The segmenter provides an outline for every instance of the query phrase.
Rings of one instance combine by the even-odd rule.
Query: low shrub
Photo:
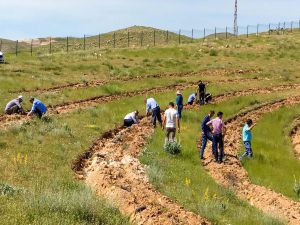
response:
[[[168,142],[164,147],[165,151],[166,151],[171,154],[174,155],[179,154],[181,151],[182,147],[179,142],[175,141],[173,142]]]

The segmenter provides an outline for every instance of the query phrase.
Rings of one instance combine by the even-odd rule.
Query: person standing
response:
[[[182,116],[182,111],[184,107],[183,102],[183,97],[181,91],[177,91],[176,103],[179,117],[180,120]]]
[[[163,125],[164,125],[166,129],[166,133],[165,144],[166,146],[170,141],[173,142],[175,141],[176,132],[176,128],[177,128],[179,133],[180,131],[180,119],[178,113],[178,112],[175,108],[175,104],[172,102],[169,103],[169,107],[165,112],[163,118]],[[164,130],[164,127],[163,128]]]
[[[125,127],[129,127],[133,125],[133,124],[137,124],[139,123],[138,116],[139,113],[138,110],[135,111],[126,115],[124,119],[124,125]]]
[[[18,96],[18,98],[14,99],[7,103],[7,104],[4,111],[6,112],[4,113],[10,115],[15,114],[24,114],[25,112],[21,104],[22,104],[23,100],[23,96],[19,95],[21,96]]]
[[[200,80],[199,84],[198,85],[199,99],[199,103],[200,105],[204,105],[205,104],[205,100],[206,86],[203,82],[203,81]]]
[[[30,116],[35,115],[39,118],[43,118],[42,117],[47,111],[47,109],[45,105],[39,100],[33,97],[30,97],[30,100],[29,100],[32,104],[32,108],[30,112],[26,115]]]
[[[212,132],[210,128],[207,124],[211,119],[214,115],[215,113],[212,109],[209,114],[205,116],[203,120],[201,125],[202,135],[202,143],[200,151],[200,157],[203,161],[204,157],[204,153],[207,143],[208,140],[212,142],[213,140]]]
[[[149,115],[152,110],[152,123],[155,128],[156,126],[156,121],[157,119],[160,124],[162,127],[162,124],[161,111],[159,106],[155,100],[154,98],[147,98],[149,99],[145,99],[146,107],[146,112],[147,116]]]
[[[194,93],[190,95],[188,99],[188,105],[193,105],[196,100],[197,94],[198,93]]]
[[[213,147],[213,152],[215,159],[216,162],[221,163],[222,163],[224,154],[224,137],[226,133],[226,129],[224,125],[222,120],[223,114],[223,112],[218,112],[217,117],[214,119],[208,122],[207,125],[210,126],[210,124],[213,128],[213,144],[212,149]]]
[[[251,159],[253,157],[252,146],[251,148],[252,134],[252,130],[255,125],[251,119],[248,119],[246,123],[243,128],[242,133],[243,145],[244,143],[245,150],[244,154],[239,158],[240,160],[241,162],[243,158],[247,156]]]

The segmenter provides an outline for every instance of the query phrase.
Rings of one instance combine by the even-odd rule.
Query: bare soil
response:
[[[205,167],[213,178],[220,184],[233,189],[238,196],[259,208],[265,212],[278,217],[286,219],[291,225],[299,225],[300,217],[300,203],[292,200],[268,188],[251,183],[246,170],[243,167],[238,159],[238,153],[241,148],[241,134],[240,129],[248,118],[251,118],[255,123],[265,114],[278,109],[283,106],[287,105],[298,104],[300,101],[300,96],[287,99],[266,104],[246,112],[241,113],[230,119],[226,122],[227,134],[225,138],[225,152],[226,156],[223,164],[218,164],[214,162],[211,151],[206,151],[205,155],[205,159],[203,163]]]

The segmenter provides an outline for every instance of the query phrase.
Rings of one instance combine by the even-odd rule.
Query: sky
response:
[[[193,28],[197,29],[232,26],[233,24],[234,0],[105,0],[0,0],[0,37],[14,40],[39,37],[78,36],[98,34],[135,25],[142,25],[171,30],[175,31],[180,29],[189,30]],[[239,0],[239,11],[238,24],[243,26],[249,24],[257,24],[277,23],[282,21],[299,21],[300,17],[299,12],[300,4],[300,0]]]

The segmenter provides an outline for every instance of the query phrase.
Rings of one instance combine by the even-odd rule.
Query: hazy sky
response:
[[[211,27],[219,27],[232,26],[233,22],[233,18],[234,0],[123,0],[15,0],[0,0],[0,37],[15,39],[49,36],[65,36],[69,35],[78,36],[85,34],[95,34],[135,25],[141,25],[150,26],[172,30]],[[300,18],[299,12],[300,4],[300,0],[239,0],[239,25],[285,21],[298,21]]]

